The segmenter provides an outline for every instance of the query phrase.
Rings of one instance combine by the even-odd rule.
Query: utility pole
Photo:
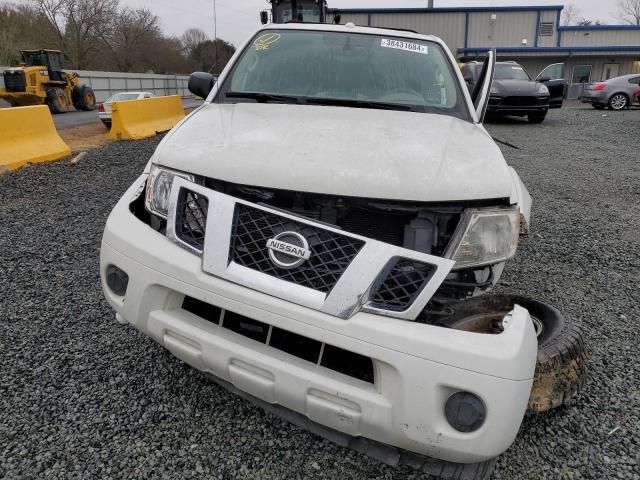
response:
[[[213,0],[214,27],[214,46],[215,50],[214,55],[214,64],[211,70],[215,70],[217,72],[210,72],[217,74],[218,64],[218,49],[217,26],[217,21],[216,4],[216,0]]]

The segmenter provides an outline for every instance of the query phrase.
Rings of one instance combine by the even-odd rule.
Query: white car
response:
[[[155,97],[154,93],[146,92],[122,92],[113,95],[102,103],[98,105],[98,114],[99,118],[106,127],[110,128],[112,121],[112,103],[133,100],[137,100]]]
[[[507,260],[515,255],[520,232],[528,230],[531,204],[529,193],[482,124],[496,62],[490,52],[475,97],[469,94],[451,53],[441,39],[403,31],[339,25],[289,24],[265,26],[240,48],[215,84],[210,74],[196,73],[190,77],[191,92],[207,100],[163,138],[145,170],[116,205],[106,224],[101,251],[101,275],[104,292],[119,321],[133,325],[176,356],[238,394],[315,433],[393,465],[408,464],[444,478],[487,478],[497,457],[514,441],[526,410],[540,411],[562,404],[577,392],[583,374],[579,332],[556,310],[532,300],[483,295],[497,282]],[[534,381],[538,348],[542,354]]]

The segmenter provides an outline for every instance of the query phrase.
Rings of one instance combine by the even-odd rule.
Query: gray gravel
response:
[[[310,435],[231,395],[179,361],[132,328],[118,325],[99,288],[98,266],[101,231],[110,208],[143,167],[159,139],[113,144],[93,151],[76,166],[62,163],[27,168],[0,178],[0,478],[212,478],[237,479],[328,478],[388,479],[423,478],[409,469],[394,470]],[[591,352],[589,382],[583,394],[570,407],[526,420],[514,445],[500,460],[493,479],[640,479],[639,453],[640,397],[638,356],[640,251],[638,209],[640,205],[639,133],[640,111],[610,114],[574,107],[551,113],[542,126],[517,122],[492,124],[487,127],[497,138],[521,146],[521,150],[503,148],[508,161],[516,167],[535,198],[532,235],[522,241],[517,258],[509,264],[499,289],[549,301],[584,323]]]

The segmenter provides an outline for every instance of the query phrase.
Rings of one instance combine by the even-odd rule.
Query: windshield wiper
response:
[[[327,98],[305,97],[305,102],[309,104],[313,104],[335,106],[340,106],[358,108],[365,108],[389,110],[410,111],[416,111],[414,108],[408,105],[395,104],[363,100],[331,98]]]
[[[224,94],[226,98],[234,98],[253,99],[260,103],[267,103],[272,102],[281,103],[304,104],[309,104],[350,107],[357,108],[365,108],[389,110],[410,111],[417,111],[417,109],[408,105],[395,104],[363,100],[332,98],[310,97],[294,96],[253,92],[243,92],[229,91]]]
[[[283,95],[262,93],[256,92],[241,92],[229,91],[224,94],[226,98],[236,98],[253,99],[260,103],[278,102],[283,103],[291,103],[296,104],[301,103],[301,97]]]

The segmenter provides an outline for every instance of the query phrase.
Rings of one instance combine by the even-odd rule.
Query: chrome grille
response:
[[[265,211],[242,204],[236,204],[230,250],[230,260],[240,265],[275,277],[287,281],[325,293],[329,293],[365,243],[361,240],[335,233]],[[297,232],[307,239],[312,256],[299,267],[288,269],[280,268],[270,260],[267,245],[268,240],[285,231]]]

